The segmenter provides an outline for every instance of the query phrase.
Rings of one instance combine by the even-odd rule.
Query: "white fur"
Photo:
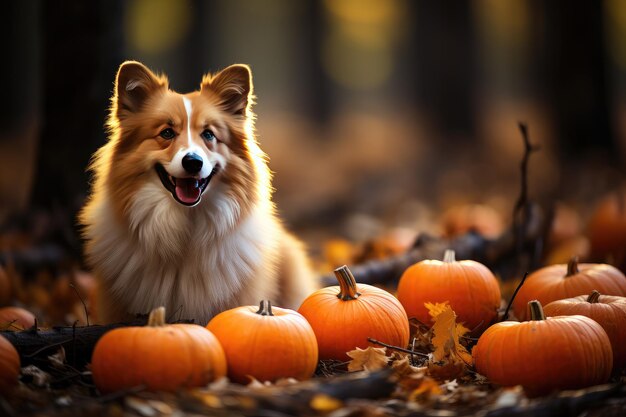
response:
[[[145,313],[156,306],[164,305],[170,313],[176,312],[176,317],[194,318],[203,324],[220,311],[240,305],[258,304],[258,299],[241,299],[239,294],[257,294],[261,292],[269,299],[279,296],[279,284],[277,280],[254,275],[264,270],[260,263],[278,259],[280,242],[276,239],[281,235],[280,226],[271,212],[271,204],[260,204],[239,224],[235,224],[239,208],[235,201],[225,196],[219,183],[197,209],[192,210],[177,203],[165,191],[156,176],[137,193],[130,211],[130,229],[123,229],[114,218],[106,198],[100,200],[92,213],[100,219],[90,234],[94,244],[92,253],[101,270],[102,279],[110,283],[111,291],[120,304],[127,306],[128,314]],[[264,285],[256,291],[240,291],[245,284],[248,288]]]

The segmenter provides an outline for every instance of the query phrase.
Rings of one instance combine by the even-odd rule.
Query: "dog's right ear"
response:
[[[136,61],[127,61],[120,65],[116,78],[114,101],[118,118],[122,119],[129,113],[135,113],[139,111],[149,96],[158,90],[167,88],[167,80],[163,77],[159,77],[144,65]]]

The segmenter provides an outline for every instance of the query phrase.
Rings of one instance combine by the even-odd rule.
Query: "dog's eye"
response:
[[[201,134],[202,138],[208,141],[211,141],[215,139],[215,135],[214,134],[211,130],[207,129],[204,129]]]
[[[163,130],[162,130],[159,135],[163,138],[168,140],[173,139],[176,135],[173,129],[171,128],[167,128]]]

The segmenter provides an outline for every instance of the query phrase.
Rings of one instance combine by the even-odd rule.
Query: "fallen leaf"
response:
[[[386,367],[389,359],[386,355],[386,348],[375,348],[370,346],[365,349],[355,348],[357,349],[347,352],[347,355],[352,358],[348,365],[348,371],[362,371],[360,370],[373,371]]]
[[[463,326],[456,323],[456,315],[452,309],[447,303],[430,305],[430,307],[424,303],[432,314],[434,322],[432,344],[435,349],[429,362],[428,367],[431,375],[444,380],[457,378],[465,374],[472,362],[471,356],[464,346],[460,344],[459,338],[468,332],[469,330]]]
[[[403,396],[419,387],[426,375],[427,367],[417,367],[410,365],[409,358],[410,357],[406,356],[392,362],[391,366],[394,371],[398,386]]]
[[[424,305],[427,309],[432,321],[434,322],[437,316],[443,312],[446,311],[449,306],[448,301],[446,301],[442,303],[435,303],[425,302]]]
[[[465,335],[469,330],[462,325],[456,323],[456,315],[448,304],[444,303],[443,307],[436,305],[439,314],[435,315],[433,327],[434,336],[432,339],[432,343],[435,349],[433,356],[433,362],[439,362],[452,356],[457,358],[469,365],[472,361],[471,356],[464,346],[459,343],[459,338]]]
[[[438,382],[432,378],[425,377],[417,388],[412,391],[409,397],[409,400],[414,401],[439,395],[442,393],[441,387],[440,387]]]

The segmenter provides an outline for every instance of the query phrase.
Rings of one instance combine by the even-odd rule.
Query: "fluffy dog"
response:
[[[108,122],[109,141],[95,153],[90,167],[94,174],[92,192],[78,219],[84,226],[87,258],[98,280],[97,315],[101,322],[123,321],[163,304],[170,312],[203,324],[220,311],[237,306],[258,304],[261,299],[269,299],[277,305],[294,308],[317,286],[301,243],[287,232],[277,216],[271,197],[271,177],[266,156],[259,147],[253,132],[253,88],[250,68],[244,65],[233,65],[216,74],[203,76],[199,92],[180,94],[170,90],[166,77],[155,74],[141,63],[129,61],[122,64],[117,73]]]

